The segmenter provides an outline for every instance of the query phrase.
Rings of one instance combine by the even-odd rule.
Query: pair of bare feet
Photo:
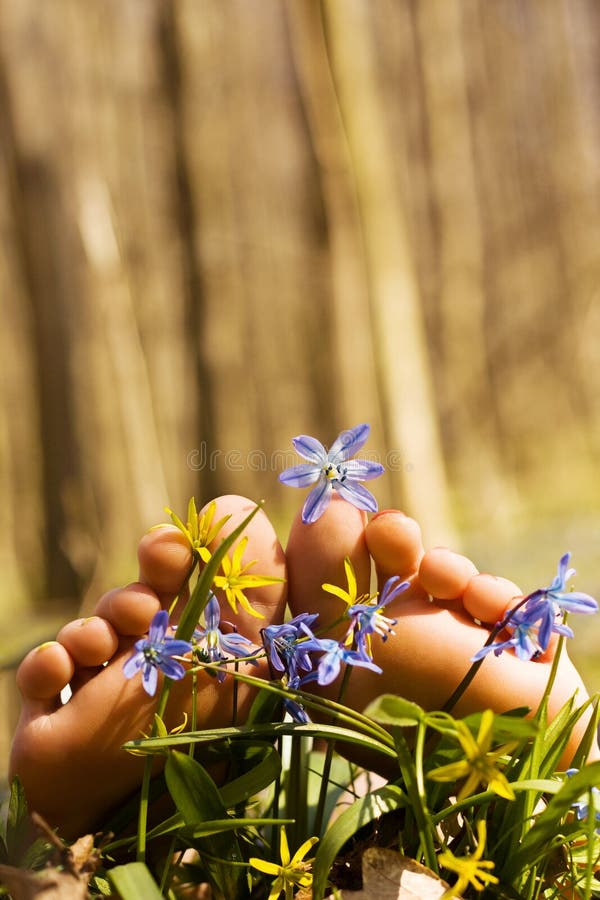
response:
[[[223,618],[234,619],[239,631],[258,644],[263,626],[283,621],[287,600],[293,614],[319,611],[323,622],[334,621],[345,605],[320,587],[325,582],[344,585],[344,557],[352,559],[360,592],[368,592],[372,561],[380,583],[393,574],[409,580],[411,585],[385,612],[399,620],[387,642],[374,642],[375,661],[384,669],[381,675],[366,669],[354,669],[350,702],[359,710],[381,693],[397,693],[430,709],[440,708],[468,670],[470,657],[484,644],[491,627],[522,592],[507,579],[478,573],[471,560],[440,547],[424,553],[418,523],[397,511],[384,511],[372,519],[335,496],[322,518],[307,526],[297,516],[285,554],[267,517],[260,511],[250,523],[244,559],[257,559],[256,572],[284,578],[286,582],[251,589],[248,594],[254,608],[266,617],[258,620],[240,609],[234,618],[228,606]],[[21,777],[31,807],[69,839],[95,828],[141,783],[143,761],[122,751],[122,744],[150,730],[157,699],[146,695],[140,678],[124,679],[123,663],[159,608],[167,608],[184,588],[192,557],[185,536],[174,527],[168,526],[147,533],[139,543],[139,581],[101,596],[93,616],[65,624],[55,640],[31,651],[18,669],[17,680],[24,702],[12,749],[10,772]],[[488,708],[501,712],[525,705],[535,709],[546,685],[554,649],[552,645],[541,660],[524,662],[509,653],[488,656],[455,710],[460,714]],[[230,724],[233,678],[219,682],[207,675],[198,677],[197,727],[218,727]],[[580,704],[589,696],[577,671],[564,653],[549,706],[551,716],[575,693]],[[242,497],[229,496],[218,499],[216,517],[232,514],[218,539],[231,532],[255,505]],[[191,706],[187,679],[173,685],[167,727],[177,726]],[[242,685],[237,699],[238,721],[244,721],[253,693]],[[584,716],[571,739],[567,754],[575,751],[587,722]],[[248,671],[268,677],[265,661]],[[73,695],[64,705],[59,696],[67,684]],[[336,695],[336,683],[328,689]]]

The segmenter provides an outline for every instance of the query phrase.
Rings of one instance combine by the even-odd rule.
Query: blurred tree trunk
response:
[[[426,534],[439,540],[454,540],[447,488],[419,294],[402,199],[397,190],[393,161],[393,153],[384,113],[384,98],[377,82],[377,61],[368,7],[360,0],[333,0],[325,5],[333,71],[353,162],[362,221],[374,335],[374,352],[383,406],[387,447],[399,452],[403,465],[397,471],[393,501],[404,504],[422,521]]]

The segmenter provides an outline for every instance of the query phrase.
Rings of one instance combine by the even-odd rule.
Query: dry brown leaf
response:
[[[396,851],[383,848],[372,847],[364,852],[362,859],[363,888],[359,891],[342,891],[342,900],[371,900],[375,897],[379,900],[439,900],[449,886],[426,867]]]

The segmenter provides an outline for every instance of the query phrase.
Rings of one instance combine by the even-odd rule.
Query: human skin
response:
[[[140,676],[126,681],[121,670],[136,640],[145,634],[156,610],[169,608],[178,593],[184,603],[192,555],[184,535],[172,526],[147,533],[138,544],[139,581],[103,594],[90,618],[73,620],[62,628],[56,639],[28,653],[17,672],[17,681],[22,697],[22,712],[12,745],[10,773],[21,776],[31,809],[39,813],[67,839],[97,828],[141,783],[143,761],[122,751],[122,744],[150,731],[157,700],[145,693]],[[243,559],[257,560],[254,572],[288,579],[291,612],[319,611],[323,625],[334,620],[344,607],[320,588],[324,582],[345,585],[343,558],[351,557],[362,592],[368,592],[372,560],[381,585],[391,574],[410,580],[409,587],[385,613],[399,620],[388,641],[373,640],[376,662],[384,668],[381,676],[366,669],[353,670],[347,702],[359,710],[382,693],[399,693],[429,709],[439,708],[465,674],[471,656],[483,645],[492,626],[521,591],[510,581],[478,573],[472,561],[439,547],[424,553],[418,523],[397,511],[388,511],[371,519],[336,496],[322,517],[313,525],[304,525],[298,517],[293,523],[285,556],[268,518],[260,511],[247,528],[248,546]],[[488,657],[454,710],[458,714],[491,708],[499,713],[525,704],[535,709],[544,690],[555,645],[541,661],[522,662],[511,653]],[[250,589],[247,597],[264,618],[258,619],[239,609],[236,616],[221,598],[222,616],[259,645],[261,627],[283,621],[286,599],[285,583]],[[197,728],[231,724],[233,678],[217,681],[202,673],[198,679]],[[551,717],[575,691],[580,704],[588,695],[579,675],[566,655],[561,656],[558,678],[548,706]],[[173,684],[167,715],[167,728],[177,727],[192,710],[188,679]],[[219,539],[243,520],[255,504],[244,498],[231,495],[217,499],[215,519],[232,514]],[[237,721],[243,723],[255,691],[239,685]],[[585,715],[574,731],[564,758],[565,765],[577,747],[587,720]],[[259,667],[241,667],[250,674],[269,677],[265,660]],[[70,683],[72,698],[63,706],[59,693]],[[337,682],[322,693],[337,696]],[[599,758],[596,746],[590,758]]]

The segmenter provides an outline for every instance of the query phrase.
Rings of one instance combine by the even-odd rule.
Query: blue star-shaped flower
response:
[[[480,649],[472,658],[473,663],[481,659],[491,652],[498,656],[505,650],[513,649],[520,660],[529,660],[541,653],[543,648],[539,644],[538,625],[530,620],[526,611],[524,609],[513,612],[508,627],[512,632],[511,637],[504,641],[494,642]]]
[[[380,463],[362,459],[352,459],[368,438],[370,425],[361,424],[340,434],[328,451],[316,438],[305,435],[294,437],[293,443],[297,453],[310,462],[288,468],[280,474],[279,479],[282,483],[295,487],[315,486],[306,499],[302,513],[302,520],[306,525],[315,522],[322,514],[329,503],[334,490],[359,509],[377,512],[377,502],[373,495],[359,483],[382,475],[384,468]]]
[[[575,812],[578,821],[587,821],[590,815],[590,796],[588,793],[584,799],[581,799],[572,804],[572,808]],[[596,834],[600,834],[600,789],[596,787],[592,787],[591,792],[591,797],[593,809],[592,810],[595,820],[599,824],[595,830]],[[570,778],[580,770],[574,768],[569,768],[566,773]]]
[[[561,633],[561,626],[556,626],[556,618],[562,611],[578,613],[590,614],[598,611],[598,605],[595,599],[584,593],[572,591],[566,591],[566,582],[575,574],[575,570],[568,567],[571,553],[567,552],[560,558],[557,574],[549,586],[534,592],[529,598],[526,606],[530,621],[539,621],[539,642],[543,650],[547,649],[552,631]]]
[[[301,686],[315,680],[322,686],[328,685],[336,679],[339,674],[342,663],[368,668],[378,673],[382,672],[381,667],[377,666],[371,659],[360,652],[347,647],[342,643],[330,638],[317,638],[305,624],[301,627],[309,639],[303,644],[304,650],[322,652],[316,671],[312,671],[299,681]]]
[[[401,581],[400,576],[392,576],[385,583],[377,604],[357,603],[349,607],[347,614],[351,619],[350,631],[354,630],[354,636],[357,650],[364,658],[370,658],[370,636],[376,632],[385,641],[389,635],[394,633],[393,628],[397,621],[384,615],[380,611],[411,585],[408,581]]]
[[[318,614],[302,613],[287,622],[279,625],[271,625],[262,629],[263,643],[273,669],[285,673],[289,686],[296,685],[300,670],[307,672],[312,669],[312,663],[306,647],[305,633],[301,629],[302,624],[310,626],[318,618]]]
[[[220,619],[221,611],[217,598],[211,593],[204,612],[205,628],[197,628],[193,636],[196,648],[202,652],[210,662],[217,663],[227,660],[231,657],[238,658],[245,657],[252,653],[254,646],[250,639],[236,632],[225,634],[220,630]],[[217,673],[217,678],[220,683],[225,679],[226,673],[224,669],[220,668]],[[250,660],[253,664],[258,665],[257,660]]]
[[[148,637],[136,641],[133,653],[123,666],[123,672],[126,678],[131,678],[141,670],[144,690],[151,696],[155,695],[158,678],[158,670],[171,679],[178,680],[184,677],[185,671],[183,665],[172,657],[182,655],[190,651],[193,647],[189,642],[167,637],[166,633],[169,623],[169,617],[167,611],[161,610],[154,615],[150,625]]]

